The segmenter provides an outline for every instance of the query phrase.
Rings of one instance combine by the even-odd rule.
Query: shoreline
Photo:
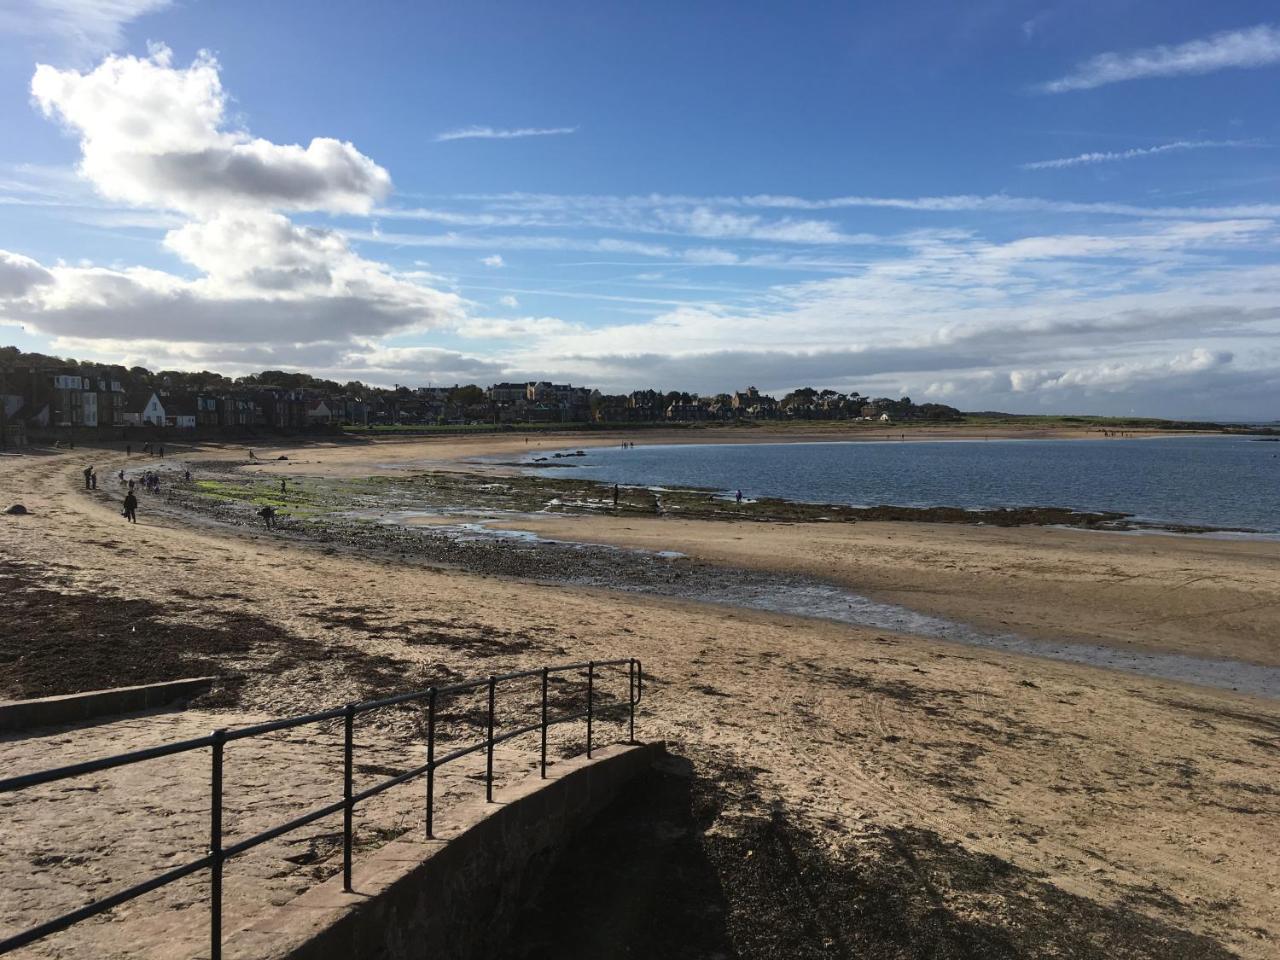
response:
[[[602,587],[714,603],[728,609],[758,609],[998,647],[1095,665],[1128,664],[1124,669],[1275,697],[1280,689],[1267,671],[1280,665],[1280,651],[1254,637],[1242,651],[1218,650],[1186,638],[1116,636],[1114,629],[1090,632],[1059,611],[1046,623],[1012,621],[954,599],[974,595],[993,609],[1007,601],[999,566],[976,583],[924,592],[906,586],[912,577],[881,563],[875,572],[841,563],[805,563],[808,542],[830,543],[843,556],[857,544],[875,543],[877,553],[895,541],[945,541],[954,545],[976,537],[1009,537],[995,555],[1035,554],[1058,537],[1060,550],[1075,532],[1128,532],[1100,529],[1090,522],[1061,527],[1057,516],[1014,522],[974,523],[979,515],[964,510],[962,522],[937,523],[934,510],[898,517],[891,511],[852,523],[777,518],[769,515],[702,517],[633,509],[614,514],[598,488],[595,501],[537,510],[538,501],[481,501],[480,494],[510,489],[503,482],[479,483],[483,476],[444,471],[395,479],[373,486],[342,487],[336,507],[329,481],[313,481],[298,522],[286,518],[283,537],[368,554],[384,553],[393,542],[400,556],[478,574],[576,587]],[[181,510],[194,509],[216,523],[254,524],[254,517],[242,504],[256,495],[272,496],[270,486],[236,490],[232,501],[209,500],[175,488]],[[1271,555],[1271,541],[1205,539],[1200,541],[1259,560]],[[655,581],[645,566],[651,557],[684,559],[684,568]],[[767,540],[768,549],[724,552],[724,542]],[[1153,548],[1132,539],[1120,551],[1139,556]],[[1144,530],[1174,544],[1187,534]],[[1084,559],[1093,551],[1074,537],[1073,549]],[[723,577],[739,583],[736,594],[717,585]],[[805,601],[805,591],[840,593]],[[1260,556],[1249,547],[1264,545]]]

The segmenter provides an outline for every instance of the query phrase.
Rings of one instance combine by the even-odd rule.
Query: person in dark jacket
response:
[[[136,511],[138,504],[138,499],[131,488],[124,499],[123,506],[123,515],[130,523],[136,523]]]

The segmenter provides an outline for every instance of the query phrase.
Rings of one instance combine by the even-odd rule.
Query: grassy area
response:
[[[1028,415],[981,412],[966,414],[959,420],[904,420],[887,422],[847,420],[795,420],[672,422],[667,421],[586,423],[582,422],[559,423],[404,425],[344,426],[343,432],[352,436],[393,436],[508,433],[512,434],[611,431],[752,429],[846,432],[855,431],[903,432],[923,428],[958,428],[1009,427],[1029,429],[1217,431],[1237,430],[1230,424],[1173,420],[1144,417],[1118,417],[1075,415]]]
[[[237,481],[204,479],[193,481],[194,492],[199,496],[215,500],[248,504],[258,509],[268,506],[297,518],[313,516],[326,512],[328,498],[318,491],[308,490],[296,482],[290,483],[282,493],[278,480],[251,480]]]

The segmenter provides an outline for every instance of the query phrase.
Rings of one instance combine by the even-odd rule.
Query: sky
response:
[[[200,0],[0,0],[0,344],[85,359],[239,375],[270,367],[389,386],[549,379],[617,391],[654,387],[715,394],[752,385],[779,394],[805,384],[987,410],[1269,420],[1280,416],[1280,9],[1270,2],[1178,0],[902,0],[853,3],[667,2],[440,3]]]

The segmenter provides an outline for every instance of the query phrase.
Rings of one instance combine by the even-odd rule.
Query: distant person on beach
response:
[[[275,528],[275,509],[269,505],[263,507],[258,513],[263,520],[267,529],[271,530]]]
[[[160,458],[164,458],[165,454],[163,445],[159,447],[159,454],[158,454]]]
[[[131,444],[126,444],[126,457],[131,457],[132,448]]]
[[[184,482],[191,482],[191,474],[189,469],[184,470]]]
[[[122,468],[118,473],[118,479],[121,484],[125,483],[125,474]]]
[[[615,484],[613,487],[613,505],[615,509],[619,506],[619,485]]]
[[[137,498],[133,491],[131,482],[130,488],[123,501],[123,515],[130,523],[136,523],[136,511],[138,504]]]
[[[741,504],[743,497],[742,491],[739,489],[736,493],[736,503]]]
[[[287,479],[282,478],[280,482],[280,492],[283,494],[287,492]]]
[[[250,448],[248,452],[249,459],[253,460],[257,458],[252,448]]]
[[[84,482],[86,490],[91,489],[93,470],[92,465],[88,465],[83,471]]]
[[[96,470],[92,470],[90,474],[90,489],[95,490],[97,489],[97,477]]]

